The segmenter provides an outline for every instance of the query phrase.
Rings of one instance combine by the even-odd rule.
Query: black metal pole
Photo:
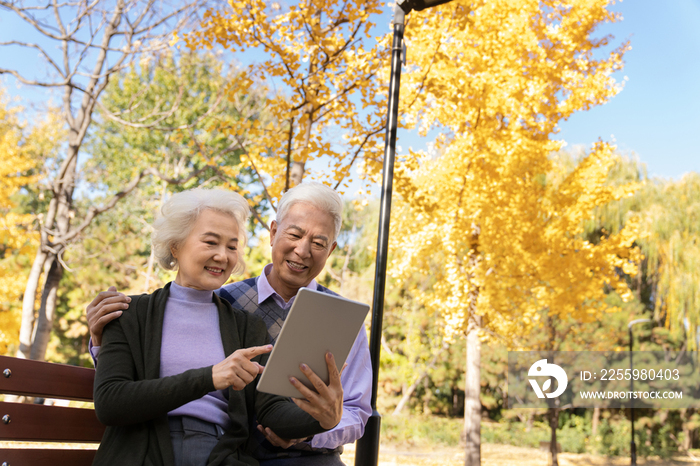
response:
[[[631,428],[631,466],[637,466],[636,451],[635,437],[634,422],[634,398],[631,398],[630,412]],[[633,342],[632,323],[630,323],[628,327],[629,331],[629,349],[630,371],[630,392],[633,393],[633,379],[634,381],[633,372],[633,357],[632,353],[633,349]]]
[[[366,425],[363,437],[357,441],[355,466],[376,466],[378,462],[381,417],[376,408],[381,342],[386,270],[388,254],[388,246],[395,151],[398,122],[398,114],[401,68],[401,58],[405,19],[405,12],[396,5],[394,11],[390,86],[388,104],[383,171],[383,179],[378,234],[371,331],[370,340],[370,351],[373,375],[371,403],[372,414]]]
[[[633,392],[633,383],[634,379],[633,370],[633,337],[632,328],[634,324],[652,322],[652,319],[637,319],[628,323],[629,339],[629,344],[630,376],[630,392]],[[635,438],[634,421],[635,414],[634,407],[634,398],[630,398],[630,403],[631,436],[631,458],[631,466],[637,466],[637,459]]]

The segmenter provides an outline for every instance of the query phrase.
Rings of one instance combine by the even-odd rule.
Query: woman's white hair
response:
[[[209,209],[229,215],[234,218],[238,227],[237,235],[239,244],[237,249],[238,259],[232,273],[236,274],[245,270],[243,255],[247,237],[246,226],[250,212],[247,201],[241,196],[235,192],[219,189],[207,189],[197,188],[174,194],[161,208],[161,214],[154,224],[154,231],[152,237],[152,245],[155,257],[161,267],[167,270],[177,270],[179,261],[172,255],[172,250],[178,248],[188,237],[201,213],[205,210]]]
[[[342,224],[342,216],[343,204],[340,195],[333,189],[323,184],[315,182],[302,183],[290,189],[284,193],[279,203],[276,216],[276,220],[279,225],[282,221],[293,204],[300,203],[307,203],[312,205],[320,210],[327,212],[333,218],[335,227],[335,235],[333,239],[335,241],[339,235]]]

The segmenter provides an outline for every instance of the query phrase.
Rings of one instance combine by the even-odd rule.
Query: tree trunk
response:
[[[554,466],[559,466],[558,459],[557,433],[559,416],[559,398],[555,399],[548,399],[548,415],[551,433],[550,441],[551,465]],[[545,331],[546,331],[548,338],[546,345],[549,352],[548,360],[553,362],[553,354],[552,352],[556,350],[557,334],[554,320],[548,309],[546,309]]]
[[[41,232],[41,243],[34,262],[27,284],[23,298],[22,322],[20,329],[20,347],[16,355],[17,357],[44,360],[56,307],[57,289],[63,274],[63,269],[58,259],[64,250],[65,244],[54,242],[56,237],[60,238],[69,232],[77,161],[77,148],[71,143],[71,149],[74,153],[67,155],[70,159],[64,167],[64,171],[62,177],[54,182],[54,197],[49,206]],[[44,268],[45,281],[42,290],[42,297],[37,321],[35,317],[35,303],[42,267]],[[51,231],[52,239],[47,230]]]
[[[151,250],[147,264],[145,280],[143,291],[144,294],[150,293],[150,285],[151,279],[154,274],[155,260],[155,253],[153,248],[151,246]],[[167,189],[169,184],[164,180],[161,182],[162,188],[158,208],[158,212],[160,212],[165,202],[168,193]],[[175,170],[175,177],[179,176],[179,167],[176,163]],[[151,231],[152,234],[152,228]]]
[[[427,416],[431,414],[429,403],[431,398],[431,394],[429,389],[430,383],[429,385],[429,380],[426,376],[423,380],[424,395],[423,398],[423,414]]]
[[[395,415],[399,415],[406,405],[420,382],[422,381],[426,374],[423,373],[412,383],[410,387],[406,387],[404,383],[405,390],[403,390],[402,396],[394,410],[392,414]]]
[[[559,466],[558,459],[557,436],[558,423],[559,415],[559,409],[555,407],[550,407],[548,411],[549,422],[551,431],[550,445],[551,461],[551,466]]]
[[[682,424],[683,439],[681,447],[684,451],[688,451],[692,446],[692,431],[689,426],[690,422],[690,418],[693,412],[687,408],[680,409]]]
[[[480,424],[481,420],[480,383],[480,349],[479,331],[481,324],[481,318],[475,315],[470,321],[467,334],[466,367],[465,400],[465,437],[466,441],[465,450],[465,466],[480,466]]]
[[[63,268],[55,256],[50,264],[42,294],[41,303],[38,314],[34,336],[30,354],[30,359],[35,360],[45,360],[45,355],[55,314],[58,286],[63,275]]]
[[[305,162],[293,162],[291,167],[290,178],[292,187],[296,186],[302,182],[305,171]]]
[[[593,412],[592,427],[592,435],[596,435],[599,423],[600,415],[600,409],[599,407],[595,407]]]
[[[43,244],[49,247],[54,251],[47,258],[45,279],[40,306],[34,331],[30,359],[35,360],[44,360],[54,319],[57,301],[57,290],[63,275],[64,269],[59,260],[66,247],[65,243],[55,243],[49,239],[48,235],[42,234]],[[53,237],[61,238],[69,233],[72,213],[72,204],[77,168],[77,160],[80,143],[76,143],[77,136],[71,135],[71,142],[68,156],[69,160],[62,178],[55,183],[55,215],[52,223],[47,223],[46,227],[59,233]],[[52,217],[48,216],[49,222]]]
[[[445,342],[438,353],[436,353],[433,358],[426,367],[426,369],[421,373],[407,389],[403,390],[402,397],[393,412],[393,415],[399,415],[422,380],[429,376],[429,371],[435,367],[442,353],[448,349],[449,345]]]
[[[37,251],[28,279],[23,298],[22,318],[20,328],[19,347],[15,355],[16,357],[26,359],[30,357],[33,340],[35,321],[35,299],[44,266],[47,262],[47,253],[43,251],[40,247]]]
[[[460,407],[459,398],[459,391],[457,386],[453,385],[451,389],[452,391],[452,407],[451,414],[453,417],[457,417],[460,411],[461,405]]]
[[[50,335],[56,306],[57,289],[63,274],[63,268],[58,260],[66,245],[60,242],[62,237],[69,232],[72,212],[72,200],[75,184],[78,151],[84,135],[72,126],[69,133],[68,153],[60,168],[59,173],[52,184],[53,195],[40,230],[40,246],[28,280],[23,299],[23,312],[20,330],[20,347],[17,353],[17,357],[43,360]],[[41,266],[43,266],[45,279],[38,317],[35,321],[35,303],[40,277]]]
[[[533,413],[529,412],[527,416],[526,427],[525,432],[530,432],[534,426],[535,417]]]
[[[151,248],[151,252],[148,259],[145,277],[144,285],[142,293],[149,293],[150,284],[151,278],[153,274],[155,260],[155,256],[153,248]]]

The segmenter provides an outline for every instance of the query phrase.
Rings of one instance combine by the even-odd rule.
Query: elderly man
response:
[[[335,294],[315,281],[335,247],[341,224],[342,202],[338,194],[330,188],[318,183],[303,183],[286,192],[279,203],[276,220],[272,222],[270,234],[272,263],[267,265],[260,276],[227,285],[217,291],[220,296],[230,301],[232,305],[258,315],[264,319],[273,344],[276,339],[299,289],[305,287],[331,294]],[[362,436],[365,424],[371,413],[370,399],[372,374],[366,334],[361,330],[347,359],[347,365],[341,375],[341,387],[331,382],[320,391],[317,399],[309,401],[304,408],[313,415],[321,412],[342,409],[342,418],[338,425],[331,430],[308,439],[282,439],[269,429],[258,425],[250,440],[250,452],[265,466],[312,465],[343,465],[340,456],[342,445],[353,442]],[[102,293],[86,308],[93,345],[91,352],[95,358],[101,339],[101,333],[105,324],[120,315],[128,298],[112,289]]]

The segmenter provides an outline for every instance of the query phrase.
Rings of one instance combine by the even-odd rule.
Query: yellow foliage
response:
[[[545,309],[552,316],[570,316],[584,322],[595,320],[607,309],[604,299],[607,288],[616,290],[625,300],[631,295],[617,269],[634,274],[641,255],[633,244],[639,233],[639,219],[632,219],[623,230],[594,244],[583,236],[585,220],[593,218],[595,207],[632,194],[638,188],[634,183],[612,189],[604,184],[615,159],[612,146],[599,141],[572,172],[553,162],[551,154],[560,149],[562,143],[552,139],[559,122],[576,112],[605,102],[620,89],[610,74],[621,67],[626,42],[600,60],[598,49],[607,44],[589,36],[601,22],[618,20],[603,0],[574,1],[482,0],[473,2],[457,1],[423,14],[411,13],[405,36],[410,37],[409,71],[402,80],[402,101],[408,121],[425,131],[437,123],[445,133],[436,146],[441,155],[421,154],[413,162],[397,168],[395,186],[398,197],[390,238],[394,257],[390,272],[402,281],[415,273],[433,277],[435,284],[429,291],[413,290],[423,305],[444,317],[449,332],[465,332],[470,311],[484,317],[487,327],[513,341],[543,326],[539,319]]]
[[[265,111],[276,119],[273,124],[242,111],[239,124],[223,129],[243,152],[242,163],[253,170],[273,204],[290,182],[288,172],[292,163],[299,164],[308,170],[307,163],[314,160],[328,160],[328,169],[310,175],[342,191],[347,185],[351,169],[355,165],[367,178],[376,178],[381,169],[382,135],[385,93],[376,90],[377,77],[384,66],[388,51],[383,41],[366,50],[363,42],[370,37],[370,16],[380,12],[381,2],[377,0],[338,2],[303,0],[285,9],[275,3],[269,4],[261,0],[231,1],[227,11],[207,11],[202,29],[189,34],[185,39],[191,48],[219,45],[235,53],[255,49],[261,60],[242,69],[238,78],[227,86],[226,92],[232,102],[249,91],[253,83],[268,83]]]
[[[23,139],[22,130],[17,118],[18,108],[7,108],[8,103],[4,97],[2,89],[0,89],[0,157],[2,157],[0,167],[0,208],[6,209],[14,206],[9,198],[22,186],[33,181],[32,177],[24,176],[25,172],[33,167],[33,162],[21,144]]]

